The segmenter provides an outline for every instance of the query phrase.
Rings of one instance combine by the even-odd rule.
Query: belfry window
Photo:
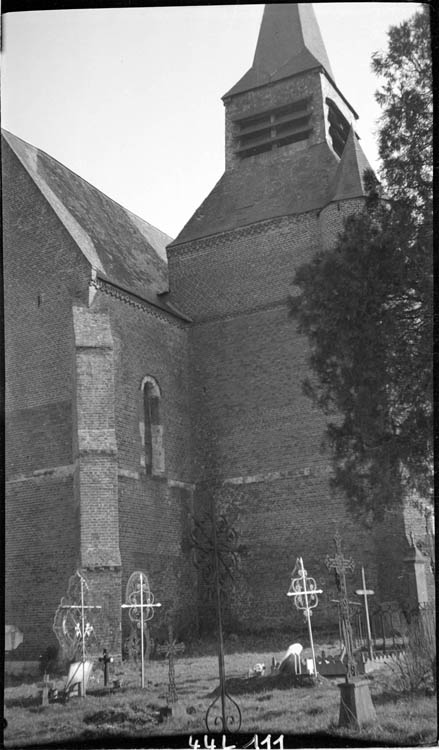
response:
[[[143,448],[143,454],[141,457],[141,463],[145,465],[146,474],[152,476],[163,476],[165,468],[164,461],[163,427],[161,413],[161,396],[160,389],[156,380],[150,376],[146,376],[143,380],[141,385],[142,403],[142,418],[139,425]]]
[[[349,122],[344,116],[333,100],[327,97],[326,102],[328,110],[329,134],[331,138],[334,150],[340,158],[344,149],[350,128]]]
[[[236,152],[242,159],[265,151],[269,151],[308,138],[312,130],[311,121],[312,110],[310,104],[310,96],[284,106],[260,112],[235,120],[236,132]]]

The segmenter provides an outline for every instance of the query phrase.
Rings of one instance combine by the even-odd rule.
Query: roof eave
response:
[[[166,297],[169,293],[169,290],[157,293],[157,297],[163,297],[163,300],[154,300],[150,295],[140,295],[132,290],[114,281],[107,274],[100,272],[96,272],[96,279],[109,284],[117,290],[127,295],[132,298],[148,304],[152,307],[181,319],[185,322],[191,323],[192,319],[185,315],[174,306],[167,301]]]
[[[326,77],[337,92],[338,94],[354,115],[355,119],[358,120],[359,116],[355,110],[340,90],[333,79],[321,64],[315,64],[317,65],[305,71],[301,71],[281,77],[277,79],[260,84],[253,85],[235,92],[233,90],[234,86],[224,95],[221,98],[224,103],[225,104],[228,99],[256,89],[266,87],[283,80],[296,77],[305,73],[317,70],[325,74]]]

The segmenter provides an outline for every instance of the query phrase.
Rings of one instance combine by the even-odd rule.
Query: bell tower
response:
[[[223,96],[226,122],[226,162],[224,174],[167,250],[171,302],[192,320],[189,332],[192,376],[191,401],[194,465],[195,507],[203,507],[202,478],[196,472],[211,465],[240,519],[238,531],[249,555],[242,561],[241,580],[230,610],[238,625],[256,621],[261,628],[290,620],[283,582],[292,557],[303,555],[323,589],[328,571],[321,565],[328,551],[328,533],[338,523],[349,553],[359,550],[368,571],[376,555],[373,534],[357,530],[340,497],[331,497],[329,482],[331,466],[320,448],[326,420],[303,393],[302,383],[309,374],[307,341],[300,335],[289,312],[296,268],[336,238],[348,213],[358,210],[364,201],[363,173],[367,165],[354,126],[357,114],[337,87],[311,4],[267,4],[264,13],[251,69]],[[320,622],[332,614],[319,607]]]
[[[184,242],[254,222],[281,216],[302,214],[311,210],[322,210],[332,201],[337,190],[336,173],[348,145],[350,165],[352,158],[359,160],[361,175],[369,165],[362,152],[355,126],[358,115],[337,86],[312,6],[309,2],[265,5],[252,66],[223,97],[225,109],[225,173],[170,247],[174,247]],[[364,198],[364,187],[362,177],[354,189],[355,195],[350,192],[349,198]],[[179,296],[175,303],[182,303]]]
[[[336,86],[333,74],[312,6],[306,3],[292,4],[266,4],[252,66],[238,82],[223,97],[226,110],[226,169],[238,168],[244,160],[269,153],[271,158],[286,159],[325,141],[336,156],[341,157],[351,124],[358,117],[355,111]]]

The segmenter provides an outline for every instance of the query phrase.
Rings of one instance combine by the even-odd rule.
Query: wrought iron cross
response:
[[[335,570],[337,586],[340,592],[340,600],[339,607],[341,631],[342,633],[347,655],[347,667],[346,682],[351,677],[355,676],[356,672],[356,665],[354,657],[353,637],[351,621],[350,605],[347,591],[346,578],[346,572],[354,570],[355,564],[352,558],[345,558],[342,551],[342,540],[338,530],[337,530],[334,537],[334,541],[336,549],[336,554],[331,558],[328,554],[325,560],[326,568]]]
[[[163,654],[168,658],[169,670],[169,681],[167,699],[169,704],[176,703],[178,699],[176,688],[174,659],[179,653],[183,653],[185,649],[185,645],[182,643],[177,643],[173,636],[172,622],[169,622],[168,627],[168,640],[164,645],[157,647],[158,653]]]
[[[304,569],[303,560],[301,557],[296,560],[296,565],[292,572],[292,578],[290,588],[286,596],[293,597],[296,608],[303,611],[308,627],[312,655],[314,675],[317,676],[316,664],[314,647],[311,624],[312,609],[316,607],[318,603],[318,594],[323,593],[319,588],[318,590],[315,579],[307,576],[307,571]],[[296,573],[298,577],[294,577]]]
[[[62,648],[66,652],[74,659],[79,643],[81,644],[81,660],[84,665],[87,657],[87,646],[94,634],[94,628],[90,616],[92,610],[101,610],[102,606],[89,603],[89,585],[84,575],[78,570],[69,580],[67,598],[63,597],[54,617],[53,629]],[[83,678],[82,695],[84,698],[86,689],[85,682],[85,671],[84,666],[82,672]]]
[[[126,603],[120,606],[129,610],[129,617],[131,621],[140,631],[141,661],[141,687],[144,688],[144,631],[146,624],[154,615],[154,608],[162,607],[161,603],[154,603],[154,597],[150,590],[147,576],[141,571],[136,571],[131,575],[127,585],[126,596]]]
[[[104,648],[102,657],[99,657],[99,662],[103,663],[104,673],[104,687],[108,686],[109,674],[109,666],[113,661],[113,657],[109,656],[106,648]]]
[[[222,621],[222,601],[225,595],[225,589],[228,580],[233,580],[233,571],[236,566],[238,558],[237,546],[237,534],[224,515],[217,512],[215,494],[211,492],[209,502],[209,510],[202,521],[193,518],[194,526],[191,536],[194,556],[194,564],[200,571],[202,575],[210,596],[215,600],[218,631],[218,645],[219,691],[208,707],[205,716],[205,723],[209,732],[220,731],[239,731],[241,724],[241,712],[239,706],[226,690],[226,683]],[[217,713],[219,701],[221,706],[221,712]]]

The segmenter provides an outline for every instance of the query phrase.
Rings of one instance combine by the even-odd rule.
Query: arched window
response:
[[[143,455],[140,462],[144,464],[147,475],[154,476],[163,476],[165,469],[163,435],[163,428],[161,414],[161,395],[159,386],[156,380],[149,376],[145,376],[141,384],[142,406],[141,412],[143,417],[140,421],[140,431],[143,447]]]

